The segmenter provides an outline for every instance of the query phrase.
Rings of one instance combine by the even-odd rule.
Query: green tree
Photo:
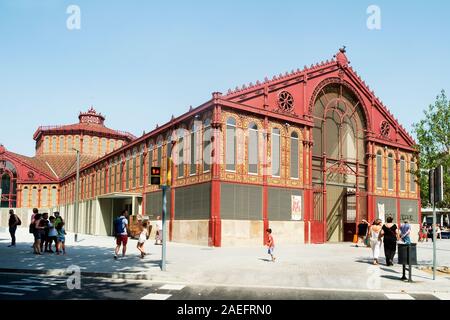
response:
[[[425,118],[413,125],[414,131],[416,135],[418,144],[416,147],[420,153],[419,160],[419,168],[424,169],[434,168],[439,165],[444,165],[444,201],[436,205],[443,207],[450,207],[450,103],[443,89],[436,99],[434,105],[430,105],[424,112]],[[417,175],[421,190],[422,206],[429,206],[428,188],[428,177],[427,170],[418,171]]]

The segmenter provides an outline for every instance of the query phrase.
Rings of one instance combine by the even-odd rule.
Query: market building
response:
[[[91,234],[108,235],[112,233],[113,218],[125,207],[135,216],[147,215],[153,220],[162,212],[162,193],[159,187],[150,184],[150,167],[162,167],[162,184],[167,184],[167,171],[169,162],[171,188],[168,194],[168,232],[171,241],[217,246],[244,244],[263,245],[265,228],[272,227],[278,243],[299,244],[350,241],[361,219],[373,220],[391,215],[397,223],[407,218],[417,230],[420,222],[420,194],[415,175],[418,154],[413,139],[350,66],[344,49],[340,49],[332,60],[246,85],[226,93],[213,92],[211,99],[138,138],[104,127],[103,118],[90,109],[90,115],[75,126],[41,128],[35,133],[36,157],[32,160],[1,149],[2,184],[9,184],[8,194],[2,197],[2,206],[8,202],[9,207],[30,208],[34,206],[58,208],[67,221],[68,230]],[[74,217],[75,186],[74,153],[71,146],[81,149],[82,163],[79,194],[80,204],[78,219]],[[60,166],[52,165],[51,158],[71,157]]]

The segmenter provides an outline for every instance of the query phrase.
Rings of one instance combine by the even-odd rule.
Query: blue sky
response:
[[[225,92],[230,88],[331,58],[345,44],[351,64],[407,129],[422,116],[423,111],[443,88],[450,94],[450,1],[304,1],[148,1],[128,0],[114,1],[0,0],[0,109],[1,113],[0,140],[9,150],[28,155],[34,155],[33,133],[38,126],[75,123],[79,112],[92,105],[106,116],[106,126],[140,135],[169,120],[172,114],[176,116],[209,99],[213,91]],[[381,8],[381,30],[370,30],[366,27],[367,7],[374,4]],[[73,3],[81,8],[81,30],[68,30],[66,9]]]

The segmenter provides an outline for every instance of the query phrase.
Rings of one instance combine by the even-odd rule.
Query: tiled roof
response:
[[[40,155],[35,158],[39,161],[45,163],[46,165],[51,167],[51,171],[55,173],[60,179],[76,171],[76,154],[72,154],[70,155]],[[99,157],[94,156],[84,155],[80,155],[80,168],[92,162]]]
[[[79,123],[75,124],[56,126],[42,126],[37,129],[33,137],[36,141],[40,135],[45,132],[59,132],[63,131],[70,132],[91,132],[99,134],[110,135],[110,136],[119,137],[129,141],[136,139],[136,137],[130,133],[117,130],[114,130],[99,124],[87,123]]]
[[[75,172],[76,168],[76,154],[66,155],[41,155],[34,157],[29,157],[11,152],[7,151],[12,155],[30,166],[46,175],[51,177],[57,180],[65,177],[70,174]],[[94,156],[84,155],[80,155],[80,168],[96,160],[98,157]]]

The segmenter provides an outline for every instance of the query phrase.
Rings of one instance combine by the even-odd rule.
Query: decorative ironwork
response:
[[[283,111],[290,112],[293,110],[294,106],[294,100],[292,96],[289,92],[285,91],[283,91],[279,93],[279,97],[278,102],[279,108]]]
[[[391,128],[388,122],[387,121],[383,121],[381,124],[380,128],[380,132],[383,137],[388,137],[390,132],[390,128]]]

